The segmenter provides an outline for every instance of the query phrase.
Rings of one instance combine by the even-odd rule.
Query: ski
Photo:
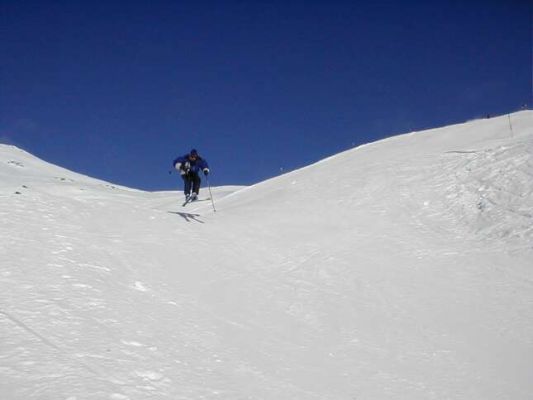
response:
[[[198,198],[194,198],[188,197],[182,205],[184,207],[188,204],[194,202],[199,202],[211,200],[211,197],[204,198],[200,199]]]

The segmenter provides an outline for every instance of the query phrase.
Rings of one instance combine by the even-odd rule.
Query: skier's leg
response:
[[[196,175],[193,175],[193,189],[192,191],[198,195],[199,193],[201,183],[201,179],[198,174],[194,174]]]
[[[184,181],[184,192],[185,196],[189,196],[191,191],[191,180],[187,173],[186,175],[182,175],[182,177]]]

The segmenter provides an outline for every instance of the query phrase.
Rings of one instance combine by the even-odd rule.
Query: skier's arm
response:
[[[201,168],[205,176],[206,174],[206,177],[209,173],[210,172],[208,164],[204,159],[202,159]]]
[[[190,166],[189,162],[183,157],[178,157],[178,158],[174,160],[173,165],[174,163],[174,168],[179,171],[181,175],[183,175],[189,170]]]

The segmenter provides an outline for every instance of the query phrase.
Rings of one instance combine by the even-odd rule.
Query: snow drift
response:
[[[2,399],[396,399],[528,399],[533,391],[533,272],[531,266],[533,251],[533,112],[526,111],[506,116],[394,137],[347,151],[307,167],[247,188],[223,187],[213,190],[217,213],[206,200],[183,208],[179,192],[149,193],[113,185],[50,165],[15,147],[0,145],[0,327],[0,391]]]

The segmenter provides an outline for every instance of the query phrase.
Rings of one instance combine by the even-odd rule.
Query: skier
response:
[[[199,175],[200,169],[206,177],[209,173],[209,167],[207,161],[198,155],[197,149],[193,149],[187,154],[177,158],[173,162],[174,168],[179,171],[184,182],[184,188],[185,200],[186,202],[197,200],[201,183],[201,179]]]

